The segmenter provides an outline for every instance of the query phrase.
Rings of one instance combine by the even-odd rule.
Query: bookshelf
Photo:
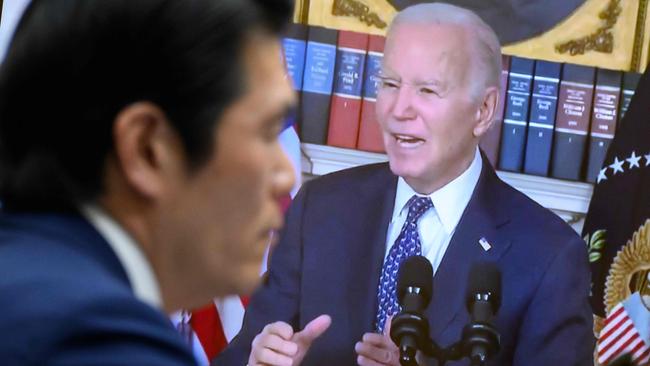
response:
[[[650,27],[650,16],[648,16],[648,0],[585,0],[581,6],[551,29],[534,37],[514,43],[505,44],[502,50],[504,54],[535,59],[592,66],[615,70],[643,72],[650,59],[650,38],[647,31]],[[382,35],[397,12],[389,0],[297,0],[294,21],[335,29]],[[599,42],[586,42],[600,33],[606,37]]]
[[[593,190],[593,185],[588,183],[570,181],[503,171],[497,171],[498,176],[506,182],[543,206],[553,211],[571,225],[580,234]],[[302,170],[304,179],[308,180],[314,177],[357,166],[387,161],[387,155],[321,145],[302,143]]]
[[[650,27],[649,0],[624,1],[620,0],[584,0],[583,4],[552,28],[543,33],[528,39],[504,45],[502,49],[504,54],[537,60],[535,62],[550,61],[569,64],[596,67],[600,69],[643,72],[650,58],[650,38],[647,31]],[[386,27],[397,11],[389,0],[301,0],[296,2],[295,22],[342,31],[353,31],[376,36],[385,34]],[[593,191],[593,184],[505,171],[496,172],[502,179],[540,204],[556,213],[580,233]],[[302,167],[305,179],[360,165],[386,161],[387,155],[321,145],[302,143],[303,158]],[[320,138],[308,140],[321,144],[327,139]],[[552,173],[549,165],[549,175],[565,176],[561,174]],[[585,117],[591,121],[591,113]],[[523,169],[527,171],[537,171],[533,169]],[[583,164],[589,164],[586,158]]]

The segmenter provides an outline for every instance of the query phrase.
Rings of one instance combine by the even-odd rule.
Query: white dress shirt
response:
[[[434,206],[418,219],[418,231],[422,248],[422,253],[431,263],[435,274],[445,253],[459,221],[469,201],[479,179],[482,168],[482,158],[477,147],[474,159],[470,165],[460,176],[429,195]],[[425,195],[418,194],[406,182],[403,178],[399,176],[397,185],[393,215],[388,227],[385,256],[386,258],[393,244],[397,238],[407,217],[408,211],[407,202],[414,195],[424,197]]]
[[[133,290],[135,296],[141,301],[155,308],[162,309],[162,301],[160,293],[159,285],[151,266],[145,255],[132,237],[111,217],[102,209],[96,205],[89,204],[81,206],[81,211],[83,215],[108,243],[112,249],[126,273]]]

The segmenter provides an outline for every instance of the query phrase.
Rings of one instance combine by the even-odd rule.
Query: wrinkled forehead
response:
[[[382,67],[384,71],[403,73],[417,79],[423,79],[432,78],[457,82],[466,80],[464,76],[470,73],[470,58],[467,32],[465,28],[455,25],[448,25],[408,23],[392,27],[387,37]]]
[[[459,49],[467,48],[466,42],[469,38],[470,29],[465,25],[449,23],[449,24],[444,23],[420,22],[412,21],[414,22],[392,24],[386,36],[386,44],[385,49],[388,50],[392,47],[402,44],[407,41],[413,44],[417,44],[422,47],[429,47],[433,46],[442,47],[451,47]]]

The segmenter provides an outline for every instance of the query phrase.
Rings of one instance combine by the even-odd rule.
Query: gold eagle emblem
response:
[[[624,301],[635,292],[639,292],[646,307],[650,310],[650,222],[649,218],[633,235],[631,239],[620,249],[614,259],[609,271],[606,281],[604,295],[604,303],[607,316],[615,306]],[[594,333],[597,338],[604,325],[604,319],[594,315]]]

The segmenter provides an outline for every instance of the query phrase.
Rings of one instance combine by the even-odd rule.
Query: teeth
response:
[[[410,136],[402,135],[394,135],[397,143],[401,148],[408,149],[414,149],[424,144],[425,141],[422,139]]]
[[[403,143],[412,144],[423,142],[423,140],[419,138],[414,137],[405,135],[394,135],[396,139],[399,143]]]

